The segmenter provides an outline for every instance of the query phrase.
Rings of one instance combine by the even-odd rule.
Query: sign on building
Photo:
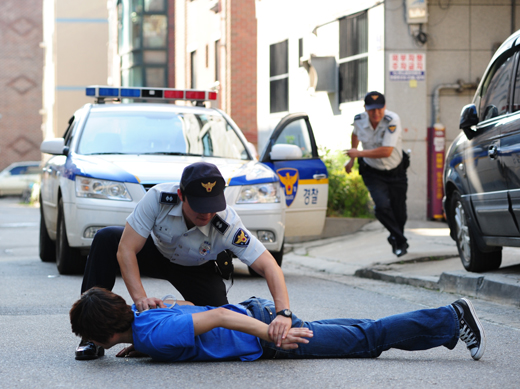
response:
[[[421,81],[425,81],[425,75],[426,55],[423,53],[398,53],[394,54],[390,54],[390,81],[408,81],[412,80]]]

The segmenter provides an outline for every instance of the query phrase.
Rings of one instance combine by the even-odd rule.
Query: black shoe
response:
[[[87,341],[82,339],[82,340],[76,349],[75,354],[75,360],[89,360],[96,359],[104,355],[104,350],[101,346],[96,346],[93,342]]]
[[[486,341],[484,330],[477,316],[473,306],[469,300],[462,298],[451,304],[455,309],[458,315],[460,330],[460,339],[465,342],[474,360],[479,360],[485,351]]]
[[[391,235],[389,235],[387,239],[387,240],[392,247],[392,252],[394,252],[394,254],[397,247],[397,243],[395,237]]]
[[[407,250],[409,247],[408,243],[404,242],[406,243],[399,245],[396,244],[395,248],[393,249],[393,253],[398,257],[400,257],[406,254],[407,254]]]

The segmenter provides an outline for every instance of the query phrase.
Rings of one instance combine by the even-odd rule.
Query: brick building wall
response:
[[[247,139],[251,142],[257,144],[257,22],[255,12],[255,0],[230,0],[231,5],[229,12],[231,28],[230,29],[230,53],[231,57],[230,64],[231,81],[230,100],[230,112],[228,112],[243,132]]]
[[[29,160],[41,160],[41,154],[39,149],[42,138],[40,110],[42,106],[42,88],[43,50],[38,46],[42,39],[42,0],[1,0],[0,5],[0,115],[0,170],[14,162]]]

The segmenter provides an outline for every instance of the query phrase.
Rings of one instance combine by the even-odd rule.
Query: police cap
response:
[[[373,92],[368,92],[365,96],[364,100],[365,104],[365,108],[366,110],[377,109],[383,108],[386,104],[384,95],[376,91],[371,91]]]
[[[199,213],[213,213],[221,211],[226,208],[226,203],[224,195],[225,181],[217,167],[213,164],[202,162],[198,162],[187,166],[184,170],[181,179],[180,188],[185,199],[187,198],[190,208]]]

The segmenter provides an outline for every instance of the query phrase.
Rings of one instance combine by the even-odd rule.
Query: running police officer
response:
[[[366,94],[365,99],[365,112],[355,115],[350,149],[344,152],[351,158],[345,165],[345,172],[350,173],[356,157],[359,162],[359,171],[365,184],[368,189],[375,204],[375,216],[385,227],[390,233],[388,240],[392,247],[393,253],[399,257],[407,253],[408,245],[404,232],[404,228],[407,218],[406,202],[407,182],[406,170],[409,163],[409,155],[402,152],[402,128],[399,116],[395,113],[387,110],[384,95],[374,91]],[[357,150],[360,141],[364,150]]]
[[[116,275],[119,269],[130,295],[139,311],[165,306],[161,299],[147,295],[141,281],[141,275],[167,280],[180,292],[185,299],[197,305],[221,306],[228,303],[225,285],[217,265],[217,257],[230,251],[243,262],[265,278],[276,305],[277,316],[269,328],[269,334],[280,344],[292,325],[288,294],[282,270],[260,241],[246,229],[233,208],[227,206],[224,195],[225,182],[217,167],[211,163],[199,162],[188,166],[184,169],[179,186],[169,183],[159,184],[149,190],[127,219],[125,227],[109,227],[102,229],[95,235],[85,269],[81,293],[96,285],[111,290],[115,283]],[[104,350],[84,338],[76,350],[76,359],[94,359],[104,354]]]

